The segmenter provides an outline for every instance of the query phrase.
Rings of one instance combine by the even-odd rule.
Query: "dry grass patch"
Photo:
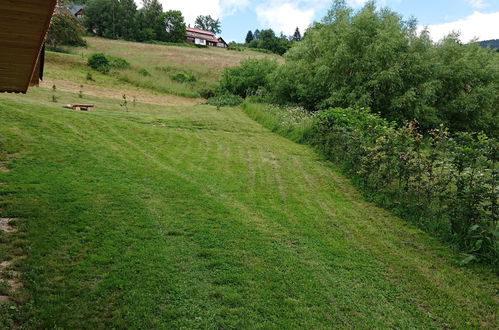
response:
[[[11,222],[17,220],[14,218],[0,218],[0,231],[5,231],[3,232],[11,233],[16,232],[16,230],[15,228],[11,226]]]
[[[134,96],[136,98],[136,102],[147,104],[164,105],[175,105],[188,106],[202,103],[206,100],[199,98],[186,98],[170,95],[159,95],[150,93],[140,90],[133,91],[128,89],[118,88],[114,88],[77,83],[75,82],[63,80],[46,78],[40,85],[41,87],[50,88],[54,85],[56,85],[58,90],[78,94],[81,90],[84,95],[88,95],[105,98],[118,100],[122,100],[124,95],[126,95],[129,103],[132,104]]]

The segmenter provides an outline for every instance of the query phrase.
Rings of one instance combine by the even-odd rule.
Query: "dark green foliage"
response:
[[[216,91],[214,89],[210,88],[202,88],[199,93],[202,98],[208,99],[214,97],[216,95]]]
[[[220,88],[230,93],[244,97],[254,94],[260,89],[268,89],[268,76],[277,69],[277,62],[269,59],[263,59],[259,60],[255,59],[248,59],[241,62],[241,65],[237,67],[226,68],[223,73],[220,83]]]
[[[172,75],[171,78],[172,80],[183,83],[196,82],[197,80],[195,76],[191,74],[188,74],[180,72]]]
[[[145,77],[151,76],[150,72],[146,69],[142,68],[138,70],[139,74],[140,74]]]
[[[220,34],[222,30],[221,29],[221,24],[219,19],[215,19],[210,16],[211,15],[205,16],[201,15],[196,18],[195,23],[195,28],[201,29],[206,31],[210,31],[216,34]]]
[[[227,94],[223,94],[221,95],[215,96],[208,99],[206,103],[207,104],[219,107],[226,107],[224,106],[232,107],[237,106],[243,103],[243,99],[239,96],[237,95]]]
[[[130,67],[130,63],[126,59],[119,57],[108,56],[102,53],[95,53],[90,56],[87,64],[92,68],[102,73],[107,74],[112,69],[125,69]],[[87,80],[93,80],[90,71],[87,75]]]
[[[164,12],[161,3],[157,0],[147,0],[143,2],[143,7],[138,11],[133,0],[91,0],[85,10],[86,19],[85,23],[88,31],[103,37],[118,39],[116,38],[144,42],[154,40],[164,42],[180,43],[184,41],[186,36],[184,19],[180,11],[172,10]]]
[[[282,55],[291,47],[291,43],[287,37],[283,35],[278,37],[272,29],[266,29],[268,30],[256,31],[255,30],[254,39],[248,43],[248,47],[254,48],[265,49],[270,51],[276,54]]]
[[[137,25],[136,18],[137,8],[135,2],[132,0],[90,0],[85,9],[85,24],[88,30],[95,33],[99,36],[116,39],[120,38],[128,40],[135,40],[137,33]]]
[[[417,120],[423,128],[428,129],[443,123],[453,130],[483,130],[492,135],[497,135],[497,110],[499,106],[499,58],[495,52],[474,45],[461,45],[453,34],[437,45],[432,43],[426,30],[418,35],[415,20],[403,21],[399,15],[387,9],[377,10],[374,3],[370,2],[358,12],[354,12],[341,1],[336,1],[322,23],[318,23],[308,30],[305,38],[286,54],[286,62],[272,77],[272,87],[277,99],[284,103],[292,102],[313,110],[335,107],[368,107],[389,120],[401,123],[407,120]]]
[[[425,138],[419,133],[415,123],[409,123],[399,128],[367,110],[345,109],[337,108],[322,112],[318,118],[314,137],[311,141],[328,158],[343,165],[348,172],[360,181],[363,187],[370,192],[375,200],[386,206],[393,208],[395,212],[413,220],[425,229],[443,236],[455,242],[466,253],[493,264],[497,262],[499,255],[496,226],[498,219],[497,199],[499,194],[496,188],[498,151],[496,140],[488,138],[482,134],[460,133],[452,137],[443,126],[429,131]]]
[[[186,35],[186,29],[184,19],[181,12],[176,10],[171,10],[167,12],[162,14],[157,18],[158,22],[157,26],[159,30],[156,30],[156,35],[158,40],[160,41],[177,43],[185,41]]]
[[[293,41],[297,41],[298,42],[302,40],[302,36],[298,27],[297,27],[293,35],[292,39]]]
[[[438,110],[438,114],[442,121],[453,130],[464,131],[484,131],[493,136],[497,136],[499,119],[499,56],[490,49],[484,49],[476,44],[462,46],[456,36],[452,35],[445,39],[432,51],[435,65],[431,74],[435,79],[433,83],[440,85],[435,91],[436,98],[428,105]]]
[[[57,47],[61,45],[76,46],[86,46],[86,43],[82,36],[83,36],[84,29],[83,28],[75,17],[65,12],[61,13],[56,13],[52,18],[50,28],[47,34],[47,45],[52,49],[58,49]]]
[[[143,7],[136,12],[137,29],[135,39],[142,42],[152,40],[157,40],[160,38],[157,34],[158,31],[161,31],[163,25],[159,18],[163,13],[163,8],[161,4],[158,0],[143,0]]]
[[[130,67],[130,63],[125,59],[120,57],[107,56],[109,61],[109,65],[113,68],[118,69],[124,69]]]
[[[95,53],[90,56],[88,60],[88,64],[91,68],[100,72],[106,74],[110,71],[111,67],[109,59],[102,53]]]
[[[248,32],[245,39],[245,43],[247,44],[254,40],[254,36],[251,30],[249,31]]]

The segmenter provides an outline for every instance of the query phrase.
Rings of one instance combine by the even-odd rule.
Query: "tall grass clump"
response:
[[[243,111],[251,118],[272,131],[299,143],[305,143],[310,137],[316,118],[317,114],[311,113],[300,107],[283,106],[279,106],[260,103],[252,103],[247,101],[243,103]]]
[[[232,107],[237,106],[243,103],[243,99],[239,96],[230,94],[223,94],[211,97],[207,100],[206,104],[215,106],[220,107]]]
[[[116,69],[125,69],[130,67],[132,65],[125,59],[120,57],[110,56],[105,56],[108,58],[110,67]]]
[[[191,98],[196,98],[200,97],[199,91],[190,84],[174,81],[166,74],[161,74],[157,72],[152,73],[148,71],[129,69],[118,71],[117,74],[118,79],[122,81],[138,87],[149,89],[157,92]],[[143,73],[147,72],[147,74]]]

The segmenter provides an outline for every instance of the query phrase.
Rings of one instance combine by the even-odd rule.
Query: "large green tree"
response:
[[[390,120],[400,122],[416,119],[425,128],[435,127],[442,122],[455,130],[484,130],[490,133],[497,132],[497,116],[499,105],[499,58],[495,52],[481,48],[476,44],[462,45],[455,36],[450,36],[440,43],[434,44],[430,39],[427,31],[417,33],[417,23],[413,20],[405,21],[396,13],[387,9],[378,10],[373,2],[369,2],[360,10],[355,12],[342,1],[335,1],[327,16],[307,31],[305,38],[286,54],[286,63],[277,70],[272,79],[273,92],[279,101],[297,103],[313,110],[335,107],[366,107]]]
[[[90,0],[85,9],[85,24],[88,30],[93,32],[100,36],[110,38],[121,38],[131,40],[135,39],[137,30],[136,17],[137,8],[135,2],[132,0]]]
[[[157,18],[158,21],[156,25],[159,29],[155,32],[160,41],[173,42],[183,42],[186,37],[186,27],[183,16],[181,11],[171,10],[165,13],[164,13]]]
[[[248,32],[245,39],[245,43],[248,44],[252,41],[254,40],[254,36],[251,30],[249,31]]]
[[[254,35],[255,39],[249,42],[248,46],[252,48],[256,48],[265,49],[277,54],[282,55],[289,49],[291,45],[288,38],[282,34],[278,37],[272,29],[261,30],[261,31],[257,30]],[[255,37],[258,36],[258,38]]]
[[[205,16],[201,15],[196,18],[195,23],[195,27],[206,31],[210,31],[216,34],[220,34],[222,30],[221,29],[221,24],[219,19],[216,19],[216,20],[209,15]]]
[[[142,0],[142,8],[136,13],[137,29],[135,32],[135,39],[139,41],[156,40],[160,40],[160,35],[157,34],[157,31],[161,31],[162,23],[160,18],[163,13],[163,8],[161,4],[158,0]]]
[[[56,13],[52,18],[50,27],[46,37],[47,45],[55,48],[61,45],[78,46],[85,46],[86,44],[85,40],[82,38],[84,30],[79,21],[72,15],[66,12]]]
[[[302,36],[300,31],[298,27],[297,27],[292,37],[292,41],[293,40],[298,42],[302,40]]]

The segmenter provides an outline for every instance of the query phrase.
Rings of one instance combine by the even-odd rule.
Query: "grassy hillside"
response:
[[[279,56],[250,51],[232,51],[210,47],[206,48],[154,45],[141,43],[113,40],[94,37],[87,38],[88,48],[68,48],[72,55],[49,52],[47,56],[46,72],[49,79],[66,80],[103,86],[126,85],[129,89],[140,88],[166,94],[172,94],[184,97],[198,98],[204,91],[214,88],[224,68],[237,65],[245,58],[273,58],[277,60],[282,60]],[[125,58],[131,65],[130,69],[116,70],[108,75],[103,75],[95,71],[91,71],[94,81],[87,80],[87,75],[90,70],[87,65],[87,57],[91,54],[101,52],[111,56]],[[180,82],[173,77],[178,74],[182,74],[193,78],[192,81]]]
[[[346,179],[308,148],[275,135],[250,119],[238,109],[217,109],[206,105],[164,106],[138,103],[126,112],[117,100],[85,96],[85,100],[99,105],[94,113],[85,113],[61,109],[61,103],[79,102],[76,94],[59,92],[59,103],[50,102],[52,92],[47,88],[34,89],[27,95],[0,95],[0,183],[0,218],[15,218],[14,226],[18,233],[0,233],[0,258],[12,262],[1,271],[4,277],[20,275],[25,288],[13,290],[4,285],[0,295],[9,294],[12,302],[2,304],[0,318],[4,325],[15,324],[31,328],[180,328],[317,328],[340,327],[362,328],[385,327],[408,328],[493,328],[496,321],[497,301],[497,277],[483,270],[456,267],[456,255],[426,234],[387,212],[364,201]]]
[[[238,108],[217,108],[203,104],[198,92],[215,84],[222,67],[234,65],[248,56],[269,56],[258,53],[152,45],[89,38],[90,48],[70,54],[48,53],[45,82],[25,95],[0,94],[0,328],[332,328],[495,328],[498,305],[496,274],[480,266],[460,267],[455,253],[410,224],[365,201],[339,171],[307,147],[279,137],[255,122]],[[133,67],[105,75],[92,71],[92,80],[87,80],[86,55],[96,52],[126,58]],[[61,108],[67,103],[93,103],[95,112],[77,112]],[[171,74],[181,72],[197,77],[195,83],[178,83],[171,80]],[[145,68],[151,76],[132,76]]]

